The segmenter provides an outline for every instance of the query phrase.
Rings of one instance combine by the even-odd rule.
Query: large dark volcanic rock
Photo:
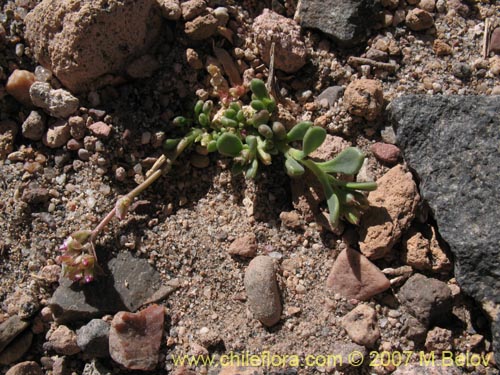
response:
[[[392,101],[389,111],[396,128],[398,142],[410,167],[419,175],[421,196],[427,200],[437,222],[440,234],[449,245],[456,258],[456,277],[463,290],[479,301],[492,320],[493,341],[496,361],[500,363],[500,196],[497,186],[500,182],[500,97],[468,96],[405,96]]]

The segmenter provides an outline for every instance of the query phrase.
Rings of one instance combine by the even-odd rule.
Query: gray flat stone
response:
[[[87,321],[93,318],[101,317],[106,314],[113,314],[119,311],[135,311],[155,294],[161,286],[160,274],[145,260],[137,258],[128,252],[121,252],[117,257],[110,260],[107,265],[106,274],[90,284],[82,285],[63,279],[51,299],[49,305],[53,312],[55,318],[58,323],[65,323],[78,320]]]
[[[8,344],[12,341],[22,332],[29,326],[29,322],[22,320],[19,316],[15,315],[10,317],[0,325],[0,353],[6,348]]]
[[[455,273],[462,290],[479,301],[492,320],[493,343],[496,361],[500,363],[500,233],[498,226],[500,219],[500,197],[497,186],[500,181],[500,96],[406,96],[393,100],[388,110],[397,129],[397,141],[409,166],[416,171],[420,179],[420,190],[423,198],[427,200],[435,218],[442,238],[448,243],[456,261]]]
[[[371,24],[370,20],[374,13],[376,1],[372,0],[303,0],[299,2],[298,14],[300,21],[300,25],[305,28],[311,28],[320,30],[336,42],[343,47],[352,47],[364,41],[367,35],[367,25]]]

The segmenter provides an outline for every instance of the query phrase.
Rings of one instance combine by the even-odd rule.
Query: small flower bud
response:
[[[124,196],[117,201],[115,208],[115,212],[116,216],[119,220],[123,220],[125,217],[127,213],[129,207],[131,203],[131,199],[129,197],[125,196]]]

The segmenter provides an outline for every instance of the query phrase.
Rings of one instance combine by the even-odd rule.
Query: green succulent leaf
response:
[[[299,162],[292,158],[287,158],[285,162],[285,166],[287,173],[290,177],[297,177],[303,175],[305,171],[304,168]]]
[[[252,108],[258,111],[262,110],[267,109],[263,102],[260,100],[252,100],[250,104]]]
[[[244,110],[239,110],[237,113],[236,117],[237,121],[241,122],[242,123],[246,122],[245,121],[245,115],[243,111]]]
[[[286,129],[284,125],[280,122],[276,121],[277,122],[273,122],[272,126],[272,130],[274,134],[278,140],[282,140],[286,139]]]
[[[181,140],[180,138],[176,139],[167,139],[164,143],[164,150],[167,151],[171,151],[175,149]]]
[[[303,121],[295,125],[288,133],[286,138],[288,142],[296,141],[298,140],[302,140],[304,137],[308,129],[313,125],[312,122],[307,121]]]
[[[326,162],[318,163],[317,164],[324,172],[329,173],[340,173],[348,175],[354,175],[358,173],[363,163],[365,157],[361,150],[355,147],[349,147],[340,153],[333,159]]]
[[[272,129],[266,124],[261,124],[260,126],[259,124],[258,130],[259,134],[268,139],[271,139],[273,136],[274,135]]]
[[[205,101],[202,108],[202,112],[206,114],[208,116],[210,113],[213,107],[213,102],[210,100]]]
[[[217,151],[217,141],[213,140],[211,140],[207,145],[207,151],[210,153]]]
[[[217,148],[219,152],[223,155],[228,156],[235,157],[242,151],[243,145],[240,139],[235,135],[231,133],[226,132],[219,137],[217,141]]]
[[[224,112],[224,116],[231,119],[236,119],[236,117],[237,111],[231,108],[229,108]]]
[[[245,177],[248,179],[254,179],[257,173],[258,169],[258,161],[257,159],[253,159],[251,164],[249,166],[245,172]]]
[[[269,95],[266,87],[264,82],[262,80],[258,79],[252,79],[250,86],[251,91],[253,92],[258,99],[267,98],[269,97]]]
[[[269,120],[269,118],[270,116],[268,111],[266,110],[262,110],[258,112],[257,112],[251,119],[254,126],[257,127],[262,124],[266,124]]]
[[[375,182],[346,182],[344,186],[349,189],[365,191],[373,191],[377,189],[377,183]]]
[[[234,128],[238,126],[238,122],[230,118],[223,116],[222,115],[221,120],[222,125],[226,126],[227,127],[232,127]]]
[[[274,99],[275,98],[270,97],[268,98],[263,98],[262,101],[268,111],[271,113],[276,109],[276,103]]]
[[[209,126],[210,120],[207,114],[205,113],[200,113],[198,117],[198,121],[200,124],[200,125],[205,127]]]
[[[235,112],[239,112],[237,111],[241,110],[241,106],[240,103],[236,102],[232,102],[229,106],[229,108],[235,111]]]
[[[194,112],[196,117],[201,113],[204,103],[204,101],[200,100],[198,100],[195,105],[194,108]]]
[[[326,130],[320,127],[312,127],[307,130],[304,136],[303,141],[303,151],[305,155],[308,155],[316,150],[323,143],[326,138]]]
[[[335,193],[333,189],[330,185],[323,185],[329,212],[329,221],[333,226],[337,226],[340,215],[340,205],[338,196]]]
[[[182,116],[178,116],[174,118],[172,122],[174,126],[179,127],[187,126],[189,123],[188,119]]]

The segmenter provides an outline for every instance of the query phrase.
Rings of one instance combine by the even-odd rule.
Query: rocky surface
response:
[[[65,86],[74,92],[80,92],[89,88],[94,81],[105,74],[117,72],[124,68],[129,59],[142,53],[148,49],[159,35],[161,24],[160,18],[154,10],[155,1],[139,2],[93,0],[89,2],[80,1],[69,3],[57,3],[47,0],[42,2],[26,17],[26,38],[40,64],[52,71]]]
[[[100,319],[94,319],[76,331],[76,341],[79,348],[88,356],[93,358],[98,357],[105,357],[109,356],[109,336],[110,324]]]
[[[494,96],[500,94],[497,20],[500,6],[496,1],[437,0],[383,0],[369,15],[349,18],[362,2],[335,2],[348,11],[329,18],[325,2],[315,2],[328,22],[341,19],[346,45],[314,27],[300,27],[298,2],[289,0],[225,2],[210,0],[159,0],[153,16],[137,11],[114,20],[113,9],[144,6],[151,3],[76,1],[58,4],[37,0],[7,0],[0,2],[0,273],[0,325],[13,316],[23,317],[30,326],[17,335],[0,354],[0,373],[4,374],[19,361],[36,361],[45,373],[55,375],[145,373],[140,370],[129,370],[109,356],[99,328],[111,322],[114,312],[129,310],[127,293],[139,282],[142,290],[132,304],[136,310],[155,302],[165,307],[165,327],[159,348],[150,359],[158,364],[147,374],[219,374],[214,366],[195,365],[175,366],[174,357],[189,354],[218,358],[230,352],[260,354],[263,350],[282,355],[298,355],[303,362],[308,354],[340,353],[343,363],[311,367],[272,368],[272,374],[333,374],[448,373],[496,375],[499,361],[466,366],[441,366],[442,354],[435,353],[436,367],[418,366],[418,355],[414,355],[406,366],[369,366],[370,351],[394,354],[407,350],[425,354],[451,347],[453,353],[493,358],[495,348],[485,307],[475,302],[457,281],[456,261],[426,200],[415,203],[414,187],[422,181],[398,143],[390,119],[392,102],[407,94],[424,94],[438,103],[440,94]],[[313,155],[316,160],[330,159],[347,146],[358,146],[367,157],[355,181],[379,181],[381,193],[400,197],[384,202],[390,222],[398,231],[373,231],[383,251],[368,260],[361,256],[366,226],[342,225],[333,229],[326,220],[324,197],[307,175],[291,184],[278,157],[271,165],[260,168],[255,181],[232,175],[229,159],[204,154],[204,149],[188,150],[173,164],[172,170],[134,200],[125,220],[113,219],[94,244],[106,276],[111,277],[108,260],[128,254],[130,264],[149,264],[158,276],[144,286],[133,267],[125,267],[119,283],[96,283],[96,291],[59,281],[59,245],[74,231],[93,227],[112,209],[117,198],[144,181],[146,173],[163,151],[163,141],[185,132],[171,122],[177,115],[192,116],[191,107],[199,99],[217,101],[222,95],[211,84],[246,86],[253,77],[269,80],[277,104],[276,118],[289,128],[299,121],[310,121],[328,131],[327,142]],[[230,254],[232,244],[250,234],[255,235],[255,256],[271,258],[280,304],[278,322],[269,328],[255,318],[244,278],[252,258]],[[61,65],[57,73],[41,66],[35,46],[28,43],[25,30],[32,36],[32,9],[52,8],[39,36],[62,46],[59,56],[87,64],[86,75],[111,66],[106,50],[119,48],[112,60],[121,66],[72,89],[58,78],[65,70]],[[73,114],[58,118],[15,97],[6,83],[16,70],[28,72],[15,82],[25,94],[33,84],[55,90],[64,88],[80,102]],[[448,314],[428,325],[415,318],[412,306],[433,311],[432,295],[418,291],[440,280],[450,293]],[[83,346],[77,354],[58,355],[49,338],[61,329]],[[344,317],[364,304],[376,324],[358,324],[356,335],[341,328]],[[297,68],[291,73],[276,67],[273,73],[267,56],[272,40],[276,47],[295,47],[285,51],[283,64]],[[146,46],[143,23],[159,36],[145,53],[117,40],[128,36]],[[370,266],[360,278],[345,261],[349,250]],[[224,374],[268,372],[264,367],[224,367]],[[390,287],[360,302],[358,292],[378,284]],[[360,367],[349,366],[348,356],[353,350],[366,359]],[[54,299],[67,310],[66,322],[49,308]],[[413,283],[415,273],[426,274],[425,287],[404,288]],[[489,54],[482,46],[488,23],[491,33]],[[369,27],[361,44],[350,37]],[[255,19],[266,14],[267,21],[255,32]],[[394,181],[383,177],[394,167],[400,170]],[[410,194],[396,194],[397,187],[408,186]],[[65,31],[80,33],[82,25],[89,34],[68,36]],[[425,303],[403,303],[402,295]],[[337,290],[324,285],[336,277]],[[379,338],[371,345],[374,327],[378,328]],[[423,125],[434,117],[416,117]],[[80,40],[81,53],[70,51]],[[161,15],[165,20],[159,28],[154,25]],[[361,337],[365,346],[354,343],[354,337]],[[97,329],[89,320],[99,316]],[[46,31],[55,25],[57,29],[48,37]],[[246,104],[251,98],[246,93],[241,99]],[[34,109],[42,119],[29,116]],[[419,23],[427,29],[412,30]]]
[[[495,97],[438,97],[434,98],[410,96],[398,99],[391,104],[391,116],[397,127],[398,141],[409,164],[416,172],[420,179],[420,190],[423,197],[430,205],[441,235],[448,244],[457,261],[455,269],[457,279],[463,290],[481,302],[493,321],[493,328],[497,359],[500,359],[500,301],[499,297],[500,281],[497,272],[500,266],[499,233],[496,229],[500,213],[499,196],[492,190],[499,173],[498,143],[500,139],[498,113],[500,109],[500,100]]]

